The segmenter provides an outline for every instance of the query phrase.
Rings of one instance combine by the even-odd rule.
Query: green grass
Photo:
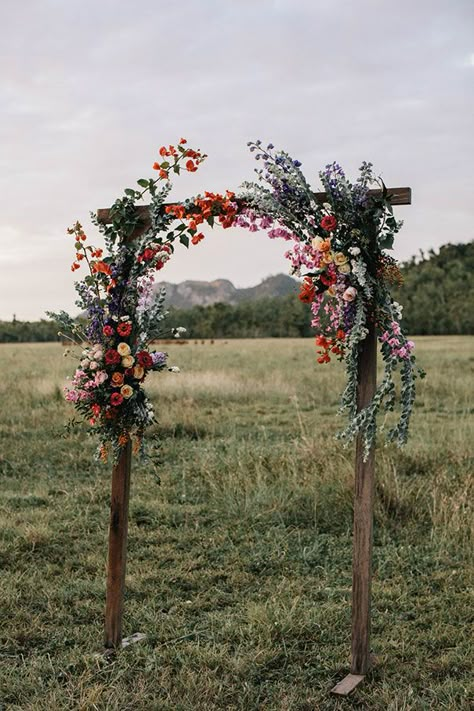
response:
[[[79,432],[62,439],[62,427],[72,413],[60,394],[64,379],[74,366],[56,345],[0,346],[5,377],[0,384],[1,411],[0,422],[0,708],[29,710],[58,709],[268,710],[361,709],[472,709],[472,537],[474,337],[418,338],[417,353],[429,376],[420,385],[411,441],[404,451],[381,446],[377,454],[372,646],[378,663],[365,684],[347,701],[329,697],[328,691],[348,670],[350,642],[351,539],[353,455],[332,439],[341,424],[335,413],[344,375],[339,364],[316,366],[312,341],[282,340],[236,341],[169,346],[171,360],[182,367],[182,374],[157,374],[148,386],[160,412],[160,463],[134,463],[130,512],[125,633],[147,632],[147,640],[106,661],[93,655],[101,648],[105,583],[110,467],[92,461],[95,442]]]

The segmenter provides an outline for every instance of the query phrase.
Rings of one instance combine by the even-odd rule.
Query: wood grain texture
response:
[[[362,675],[349,674],[331,689],[331,693],[337,695],[343,696],[347,696],[354,691],[355,688],[366,678]]]
[[[365,675],[370,667],[371,597],[373,517],[375,454],[373,447],[365,463],[363,457],[363,438],[359,435],[356,440],[354,506],[353,551],[352,623],[352,654],[351,673],[357,675]],[[376,389],[376,371],[377,349],[376,329],[373,318],[369,315],[368,334],[361,347],[358,371],[358,388],[357,397],[358,411],[370,404]]]
[[[122,623],[127,551],[128,516],[131,467],[131,442],[129,441],[123,448],[118,463],[113,467],[110,512],[108,564],[105,622],[104,644],[106,648],[116,648],[122,645]]]
[[[387,188],[388,194],[391,198],[391,205],[407,205],[411,204],[411,199],[412,195],[410,187],[396,187],[394,188]],[[112,222],[110,215],[110,208],[104,208],[97,210],[97,218],[99,222],[107,224]],[[148,216],[149,206],[145,205],[141,205],[136,208],[141,218],[148,221]],[[313,194],[317,202],[321,204],[327,200],[327,194],[324,192],[318,192]],[[370,195],[381,195],[382,191],[378,189],[368,191]]]

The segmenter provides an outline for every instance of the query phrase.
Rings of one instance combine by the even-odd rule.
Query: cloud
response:
[[[1,131],[4,138],[0,163],[1,220],[0,239],[11,289],[23,279],[60,306],[74,303],[66,227],[79,218],[89,230],[88,211],[108,204],[139,177],[149,176],[158,146],[186,136],[210,155],[208,161],[196,175],[182,177],[174,193],[176,199],[208,189],[234,188],[253,175],[253,163],[244,145],[249,138],[269,140],[298,157],[316,188],[318,168],[336,158],[352,174],[363,159],[372,160],[390,184],[411,184],[414,191],[414,206],[399,210],[406,223],[397,243],[397,254],[403,257],[445,242],[472,239],[473,218],[470,195],[473,176],[472,162],[464,159],[473,148],[471,118],[474,102],[466,58],[472,58],[472,3],[465,0],[449,5],[442,0],[391,3],[372,0],[353,2],[323,0],[241,0],[168,3],[144,0],[139,11],[129,2],[80,0],[30,2],[25,16],[23,5],[6,0],[0,9],[3,32],[0,68]],[[235,231],[211,234],[194,252],[183,253],[167,268],[166,279],[228,277],[242,287],[286,268],[282,248],[261,235],[245,236]],[[23,293],[20,304],[25,313],[40,315],[41,301]],[[11,312],[11,295],[2,290],[0,317]]]

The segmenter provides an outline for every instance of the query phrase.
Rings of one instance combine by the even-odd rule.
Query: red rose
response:
[[[337,221],[335,217],[331,215],[327,216],[324,216],[320,222],[320,226],[325,230],[329,232],[334,230],[335,229],[337,225]]]
[[[152,357],[148,351],[140,351],[137,355],[137,362],[145,368],[151,368],[153,364],[153,360]]]
[[[126,337],[130,335],[132,328],[132,327],[131,323],[127,322],[121,322],[117,327],[117,333],[121,336]]]
[[[106,351],[105,356],[105,360],[106,364],[110,365],[117,364],[121,361],[121,357],[119,353],[114,349],[110,349]]]
[[[325,272],[320,275],[320,280],[324,285],[328,287],[331,286],[336,283],[337,279],[336,275],[330,272]]]
[[[112,327],[109,325],[105,325],[103,328],[103,333],[106,337],[110,337],[114,335],[114,331]]]
[[[110,401],[113,406],[117,406],[121,405],[123,401],[123,397],[120,393],[114,392],[111,396]]]

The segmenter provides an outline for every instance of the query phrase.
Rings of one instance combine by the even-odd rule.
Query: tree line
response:
[[[403,285],[393,291],[395,297],[404,307],[404,327],[409,334],[430,335],[474,334],[474,241],[466,244],[449,244],[441,247],[438,253],[431,251],[402,265]],[[309,337],[313,335],[311,327],[311,312],[307,305],[300,302],[296,293],[281,297],[263,298],[234,305],[218,303],[208,306],[197,306],[187,309],[172,308],[163,327],[185,326],[189,338],[250,338],[273,337]],[[57,325],[50,321],[22,322],[14,320],[0,322],[0,342],[58,341]]]

